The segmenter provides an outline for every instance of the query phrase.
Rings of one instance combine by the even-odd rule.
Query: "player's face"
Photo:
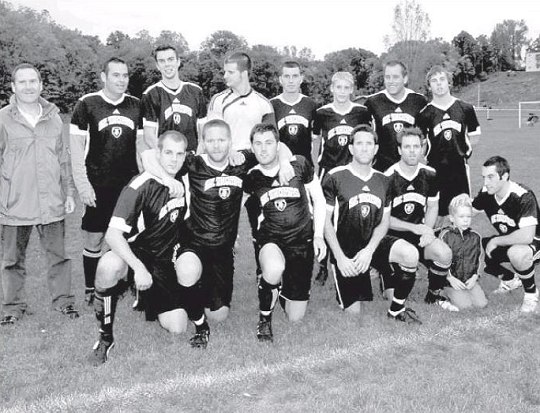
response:
[[[224,63],[224,77],[227,87],[232,88],[237,88],[241,86],[243,77],[242,76],[242,72],[238,70],[237,63]]]
[[[353,92],[353,85],[349,82],[345,80],[339,79],[332,83],[331,87],[331,91],[333,95],[334,102],[341,103],[345,103],[349,101]]]
[[[105,91],[108,95],[117,96],[121,95],[126,92],[129,82],[129,77],[127,65],[123,63],[115,62],[110,62],[108,65],[108,69],[107,73],[101,73],[101,78],[104,84]]]
[[[429,84],[431,91],[434,96],[444,96],[449,94],[449,87],[447,75],[444,73],[436,73],[429,79]]]
[[[402,68],[399,64],[395,66],[386,66],[384,73],[384,84],[386,89],[391,96],[398,96],[404,91],[405,85],[407,82],[407,76],[403,76]]]
[[[21,69],[16,72],[15,77],[11,84],[12,88],[18,102],[29,104],[36,103],[42,90],[42,82],[40,82],[38,75],[35,70],[28,68]]]
[[[269,131],[261,133],[255,134],[253,138],[252,147],[253,152],[255,155],[258,162],[263,166],[269,166],[275,163],[277,160],[278,143],[273,133]]]
[[[487,167],[482,167],[482,174],[484,185],[487,191],[490,195],[498,194],[504,187],[508,179],[507,173],[501,177],[497,172],[495,164]]]
[[[354,137],[353,144],[349,145],[349,149],[353,157],[353,160],[357,162],[362,165],[371,165],[374,157],[378,149],[378,145],[375,144],[374,138],[372,134],[368,132],[360,131],[355,134]]]
[[[300,72],[300,69],[296,67],[284,67],[282,70],[282,74],[279,79],[285,93],[296,93],[300,92],[300,86],[303,81],[303,77]]]
[[[398,150],[401,156],[401,160],[408,166],[416,166],[420,161],[423,154],[423,150],[421,141],[419,137],[415,135],[403,135],[401,146],[398,147]]]
[[[455,209],[454,214],[450,215],[450,219],[453,224],[461,230],[465,230],[470,227],[472,220],[472,208],[465,206],[460,206]]]
[[[180,65],[180,61],[177,57],[175,52],[170,49],[157,52],[156,57],[156,66],[159,71],[164,79],[173,79],[178,76],[178,69]]]
[[[186,145],[182,142],[176,142],[169,138],[165,138],[162,143],[162,148],[160,149],[158,158],[160,164],[170,176],[175,176],[180,169],[183,165],[185,159],[186,153]]]
[[[204,148],[211,160],[217,163],[223,162],[229,155],[232,140],[226,128],[215,126],[217,127],[212,127],[206,130],[203,141]]]

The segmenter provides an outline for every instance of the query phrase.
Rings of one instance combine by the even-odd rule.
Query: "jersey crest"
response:
[[[452,139],[452,134],[451,130],[445,130],[443,135],[446,140],[449,141]]]
[[[111,134],[112,134],[114,138],[118,139],[122,134],[122,128],[118,126],[114,126],[111,130]]]
[[[412,203],[406,203],[404,207],[404,211],[409,215],[413,213],[415,208],[415,205]]]
[[[397,133],[401,132],[402,129],[403,131],[403,123],[397,122],[393,124],[394,131]]]
[[[296,136],[298,132],[298,125],[289,125],[288,128],[288,133],[292,136]]]
[[[287,204],[286,200],[284,199],[279,199],[274,201],[274,204],[277,210],[281,212],[286,208]]]
[[[361,213],[364,218],[368,216],[370,212],[370,206],[365,204],[361,206]]]
[[[231,191],[230,187],[220,187],[218,193],[219,197],[224,200],[230,197]]]

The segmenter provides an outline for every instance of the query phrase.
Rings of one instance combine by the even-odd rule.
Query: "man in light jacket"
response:
[[[36,68],[29,64],[19,64],[12,73],[12,89],[14,93],[9,105],[0,110],[0,213],[2,257],[1,270],[3,293],[3,316],[0,320],[0,325],[11,325],[16,323],[28,309],[24,298],[25,266],[26,251],[33,226],[37,229],[42,247],[46,251],[48,284],[54,309],[71,318],[76,318],[80,315],[74,307],[74,298],[71,292],[71,262],[65,251],[65,231],[64,220],[65,214],[73,212],[75,206],[73,197],[74,187],[69,169],[67,150],[62,139],[62,123],[58,108],[41,97],[42,83],[40,75]]]

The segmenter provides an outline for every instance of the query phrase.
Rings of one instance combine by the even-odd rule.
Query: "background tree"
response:
[[[490,42],[493,48],[494,52],[493,56],[495,61],[495,64],[499,71],[506,70],[514,70],[520,68],[521,62],[521,52],[528,42],[527,36],[528,28],[524,20],[504,20],[503,22],[496,25],[491,35]]]
[[[221,30],[213,33],[204,41],[201,44],[201,51],[207,51],[217,58],[224,58],[227,53],[236,50],[244,50],[248,48],[248,44],[244,38],[226,30]]]

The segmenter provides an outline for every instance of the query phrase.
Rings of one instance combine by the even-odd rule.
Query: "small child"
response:
[[[453,255],[452,262],[447,279],[450,285],[444,289],[452,304],[461,310],[472,307],[481,308],[487,306],[487,299],[478,282],[478,274],[482,252],[481,237],[478,233],[470,228],[473,207],[470,198],[467,194],[460,194],[452,199],[449,206],[450,221],[453,225],[442,230],[439,236],[451,249]]]

